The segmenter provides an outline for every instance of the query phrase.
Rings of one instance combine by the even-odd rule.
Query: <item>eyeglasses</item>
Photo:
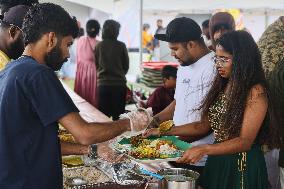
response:
[[[213,60],[216,66],[222,67],[226,66],[227,63],[231,60],[232,60],[232,58],[226,57],[221,57],[215,56],[214,55]]]
[[[9,26],[14,27],[15,27],[22,32],[20,33],[23,33],[23,30],[19,27],[13,24],[9,24]]]
[[[15,27],[23,33],[22,29],[18,26],[13,24],[8,23],[2,20],[0,21],[0,25],[4,24],[10,26],[11,27]]]

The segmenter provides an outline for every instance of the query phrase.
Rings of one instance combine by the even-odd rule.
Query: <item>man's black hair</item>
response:
[[[87,34],[88,36],[93,38],[97,36],[99,33],[100,29],[100,25],[98,21],[96,20],[95,20],[91,19],[93,20],[88,20],[86,24],[86,28]]]
[[[103,26],[102,38],[103,40],[106,39],[117,39],[117,38],[119,34],[120,25],[117,21],[113,20],[106,20]]]
[[[167,65],[163,67],[162,72],[162,77],[168,79],[171,77],[176,78],[177,78],[177,68],[173,66],[169,65]]]
[[[202,22],[202,27],[205,28],[209,28],[209,19],[206,20]]]
[[[7,23],[2,20],[0,20],[0,29],[5,30],[11,27],[10,24]]]
[[[76,18],[70,16],[61,6],[50,3],[44,3],[42,4],[38,4],[32,7],[27,13],[24,20],[23,27],[23,31],[24,41],[25,45],[32,43],[34,43],[40,39],[43,35],[49,32],[54,32],[59,37],[65,37],[70,35],[74,38],[76,38],[78,34],[79,29],[77,23]]]
[[[35,4],[37,4],[40,2],[37,0],[0,0],[1,14],[4,15],[4,13],[8,11],[10,8],[18,5],[22,5],[31,6]]]

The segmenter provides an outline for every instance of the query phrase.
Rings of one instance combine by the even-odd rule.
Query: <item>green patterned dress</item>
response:
[[[263,153],[259,144],[254,144],[249,151],[241,153],[232,154],[228,155],[209,155],[203,173],[200,177],[199,182],[203,189],[268,189],[268,184],[267,171]],[[228,140],[229,135],[225,128],[222,128],[220,122],[222,115],[226,113],[226,96],[223,94],[221,94],[213,105],[209,108],[209,120],[211,127],[214,131],[215,143],[219,143]]]

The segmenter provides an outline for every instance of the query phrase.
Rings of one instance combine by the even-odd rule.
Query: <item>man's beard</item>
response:
[[[188,56],[186,60],[183,60],[177,56],[174,56],[174,58],[178,60],[180,64],[180,66],[188,66],[194,63],[192,60],[191,61],[189,57]]]
[[[14,60],[20,57],[22,54],[24,50],[24,43],[22,39],[18,39],[18,40],[11,44],[10,49],[11,53],[9,58],[14,59]]]
[[[188,60],[184,61],[180,60],[183,62],[179,65],[184,66],[188,66],[194,63],[194,62],[188,59]]]
[[[184,61],[186,62],[182,61],[183,63],[179,65],[184,66],[188,66],[192,64],[192,62],[188,61]]]
[[[60,70],[64,62],[66,62],[68,59],[67,58],[63,59],[62,54],[62,52],[60,48],[59,49],[59,45],[57,45],[48,53],[47,54],[44,59],[45,59],[46,65],[55,71],[56,71]]]

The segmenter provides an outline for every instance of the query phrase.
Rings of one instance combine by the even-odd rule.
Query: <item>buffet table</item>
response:
[[[66,84],[62,82],[62,84],[65,89],[77,107],[80,111],[80,116],[81,114],[82,118],[89,122],[107,122],[112,120],[95,108],[85,100],[78,95],[66,85]],[[123,154],[119,154],[112,150],[109,145],[114,139],[113,140],[98,144],[97,145],[98,155],[98,159],[99,161],[94,163],[95,165],[99,165],[99,168],[105,167],[117,163],[125,161],[126,157],[123,156]],[[159,163],[145,164],[134,162],[131,160],[127,160],[131,162],[129,163],[132,164],[138,165],[138,166],[153,172],[156,172],[161,169],[165,168],[169,168],[170,166],[167,162]],[[95,188],[134,188],[136,187],[124,185],[126,186],[120,186],[120,187],[109,184],[109,187],[100,185],[102,187],[99,187],[99,185],[92,187]],[[150,189],[158,188],[157,183],[153,182],[149,183],[148,181],[147,185],[143,188],[152,188]],[[109,176],[110,177],[110,174],[105,173]],[[106,168],[106,170],[108,169],[110,168]]]

